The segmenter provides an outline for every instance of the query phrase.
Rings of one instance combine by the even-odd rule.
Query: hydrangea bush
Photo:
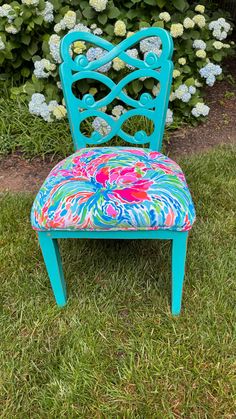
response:
[[[169,30],[175,41],[173,83],[166,123],[170,125],[174,119],[195,119],[207,116],[210,108],[203,103],[202,93],[205,85],[213,86],[216,80],[222,78],[221,61],[232,52],[233,42],[226,41],[232,30],[232,25],[227,14],[221,10],[216,12],[198,3],[189,5],[186,0],[131,0],[124,2],[117,0],[83,0],[79,2],[75,0],[20,0],[7,3],[3,0],[0,7],[0,54],[1,78],[6,78],[13,74],[23,81],[21,86],[12,88],[11,93],[13,98],[17,95],[27,95],[29,102],[29,111],[43,118],[48,122],[65,117],[66,113],[58,73],[58,66],[61,60],[59,52],[60,40],[67,32],[79,30],[90,32],[103,37],[115,44],[128,37],[141,28],[156,26]],[[132,57],[143,57],[149,50],[161,55],[161,44],[159,38],[150,38],[140,42],[139,48],[132,48],[126,52]],[[159,87],[152,78],[134,80],[127,88],[128,94],[136,98],[144,89],[150,91],[156,97]],[[132,71],[132,67],[116,57],[113,61],[100,68],[100,72],[107,73],[117,82],[125,73]],[[95,60],[105,53],[101,48],[91,46],[79,41],[74,43],[72,50],[73,55],[85,53],[89,61]],[[104,94],[103,88],[89,81],[77,85],[78,94],[89,92],[98,98]],[[103,133],[110,129],[101,118],[96,118],[93,123],[93,128]],[[107,109],[115,119],[126,110],[119,104],[114,104],[113,109]]]

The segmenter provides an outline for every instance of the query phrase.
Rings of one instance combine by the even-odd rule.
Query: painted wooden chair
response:
[[[195,210],[184,175],[179,166],[172,160],[160,153],[171,85],[173,66],[171,59],[173,50],[172,39],[168,32],[160,28],[153,27],[139,31],[115,46],[91,33],[73,32],[66,35],[61,41],[61,53],[60,76],[75,149],[75,153],[56,165],[44,182],[34,202],[31,215],[32,226],[37,232],[42,252],[57,304],[63,307],[66,303],[66,289],[57,240],[62,238],[111,239],[155,239],[172,240],[172,314],[180,314],[188,232],[191,228],[195,218]],[[149,93],[142,93],[137,100],[130,97],[125,90],[126,84],[144,77],[154,79],[161,84],[159,93],[156,98]],[[93,79],[102,83],[108,87],[109,93],[103,98],[96,101],[92,94],[76,97],[73,90],[73,83],[78,82],[82,83],[86,79]],[[133,136],[121,128],[125,121],[134,116],[146,117],[153,122],[153,131],[150,136],[143,130],[137,131]],[[117,57],[126,63],[132,71],[128,72],[123,79],[116,84],[103,72],[104,67]],[[151,37],[158,37],[162,47],[160,56],[153,51],[146,53],[142,59],[129,52],[131,47]],[[73,58],[71,46],[75,41],[85,41],[99,47],[99,58],[90,61],[84,53]],[[81,125],[85,119],[91,117],[100,117],[108,124],[109,129],[105,135],[95,130],[90,137],[84,135]],[[118,118],[114,118],[100,109],[111,104],[116,99],[128,105],[129,109]],[[111,139],[116,135],[136,146],[122,147],[98,147]],[[142,144],[147,144],[150,148],[142,148]]]

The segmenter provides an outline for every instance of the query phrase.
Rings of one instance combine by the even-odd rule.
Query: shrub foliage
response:
[[[232,24],[224,11],[216,11],[195,3],[190,5],[186,0],[129,0],[125,2],[118,0],[60,0],[26,0],[7,2],[3,0],[0,7],[0,55],[1,79],[5,80],[13,75],[18,85],[10,89],[13,98],[19,95],[26,95],[30,102],[30,111],[48,121],[64,117],[66,112],[63,104],[58,73],[58,66],[60,59],[58,51],[60,40],[69,30],[87,30],[105,38],[115,44],[140,28],[155,26],[163,27],[171,32],[175,46],[173,83],[167,122],[171,123],[173,112],[176,120],[192,117],[192,119],[208,115],[209,108],[203,104],[202,93],[205,84],[212,86],[217,78],[222,78],[221,61],[232,52],[233,43],[226,40],[232,30]],[[128,87],[129,94],[136,96],[145,88],[154,95],[158,94],[158,88],[153,79],[133,81]],[[106,70],[113,79],[118,81],[122,74],[131,70],[118,60],[114,60]],[[136,53],[143,54],[151,50],[158,54],[162,49],[158,41],[150,38],[148,42],[144,43]],[[74,54],[84,53],[92,59],[96,59],[98,52],[91,51],[91,46],[86,46],[82,43],[75,43],[73,49]],[[96,85],[89,82],[78,86],[79,91],[84,94],[87,90],[97,95]],[[116,109],[115,118],[122,109]],[[100,95],[103,92],[99,86]]]

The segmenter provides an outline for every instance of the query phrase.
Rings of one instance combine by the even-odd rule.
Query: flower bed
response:
[[[79,2],[66,0],[23,0],[19,2],[15,1],[0,6],[0,64],[3,68],[1,78],[6,78],[13,74],[24,79],[20,87],[12,87],[10,96],[26,95],[29,100],[29,109],[31,113],[40,116],[48,122],[65,117],[66,113],[58,73],[58,66],[60,62],[59,46],[61,38],[68,32],[79,30],[90,32],[103,37],[115,44],[128,37],[138,29],[151,26],[162,27],[170,31],[175,43],[173,82],[169,109],[167,115],[167,125],[180,120],[193,120],[207,116],[210,108],[203,103],[203,90],[205,85],[213,86],[216,80],[222,78],[221,61],[232,52],[233,43],[226,40],[232,29],[232,24],[227,21],[228,16],[221,11],[215,12],[198,4],[190,5],[184,0],[175,0],[171,3],[164,0],[130,0],[121,5],[118,0],[92,0]],[[152,92],[153,97],[157,95],[159,87],[152,78],[144,80],[134,80],[127,88],[128,94],[136,98],[144,89]],[[161,46],[159,38],[149,38],[140,42],[139,48],[131,48],[128,53],[135,57],[142,57],[151,50],[160,56]],[[132,69],[117,57],[111,62],[100,68],[100,72],[107,73],[116,81]],[[73,54],[85,53],[89,61],[96,59],[105,53],[102,49],[87,45],[79,41],[73,44]],[[78,86],[79,92],[83,94],[87,92],[99,96],[104,94],[102,87],[89,81]],[[126,110],[116,102],[115,108],[107,110],[117,119]],[[104,132],[107,128],[99,118],[93,122],[93,128]]]

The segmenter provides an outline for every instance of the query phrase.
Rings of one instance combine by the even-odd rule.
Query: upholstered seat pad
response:
[[[182,170],[174,161],[160,153],[149,149],[121,147],[97,147],[81,149],[57,164],[47,177],[37,195],[32,208],[31,219],[33,228],[41,231],[53,229],[88,230],[143,230],[168,229],[178,231],[185,231],[190,229],[195,219],[195,211],[191,196]]]

